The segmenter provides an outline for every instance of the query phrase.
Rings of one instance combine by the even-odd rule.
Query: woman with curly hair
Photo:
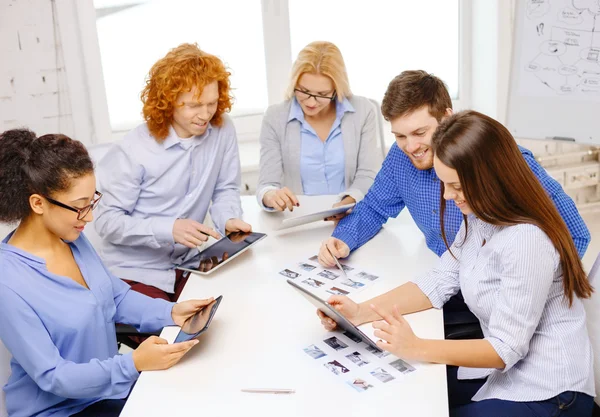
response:
[[[0,244],[0,338],[11,354],[11,375],[4,388],[8,413],[11,417],[118,416],[128,394],[140,371],[166,369],[175,364],[196,343],[188,342],[169,345],[164,339],[152,336],[131,353],[118,355],[114,321],[131,324],[144,331],[156,331],[167,325],[181,325],[193,314],[213,300],[191,300],[176,304],[138,294],[108,271],[83,233],[84,228],[93,218],[92,212],[102,196],[96,189],[96,181],[91,160],[83,144],[65,136],[52,134],[39,137],[29,130],[19,129],[0,133],[0,222],[19,224]]]
[[[219,240],[222,234],[238,231],[251,231],[251,226],[241,220],[240,184],[241,180],[239,155],[235,130],[232,122],[226,114],[231,109],[230,74],[220,59],[200,50],[197,45],[183,44],[170,51],[152,67],[141,95],[145,122],[127,134],[123,141],[112,148],[99,164],[99,188],[105,195],[99,206],[96,229],[103,240],[101,252],[111,272],[124,279],[136,290],[148,295],[172,301],[177,300],[186,280],[177,266],[192,267],[198,265],[197,247],[205,242],[210,235]],[[210,214],[218,232],[202,224],[210,207]]]

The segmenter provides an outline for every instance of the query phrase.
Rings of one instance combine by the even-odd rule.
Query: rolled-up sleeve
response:
[[[515,244],[509,245],[501,255],[501,283],[497,298],[490,316],[489,326],[489,334],[486,338],[496,351],[505,364],[503,372],[507,371],[527,355],[531,339],[540,321],[549,293],[552,284],[555,271],[558,265],[558,255],[551,241],[540,229],[532,225],[520,227],[518,235],[513,236],[512,240]]]
[[[449,251],[444,252],[441,257],[438,266],[427,273],[413,280],[413,281],[429,299],[433,307],[438,309],[442,308],[447,301],[460,290],[460,282],[459,275],[460,267],[461,245],[465,238],[464,234],[465,230],[465,223],[463,222],[456,236],[456,238]]]

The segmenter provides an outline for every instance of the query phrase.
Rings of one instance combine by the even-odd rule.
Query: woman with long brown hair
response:
[[[440,265],[425,275],[371,300],[358,304],[343,296],[332,296],[328,302],[357,324],[379,320],[373,324],[379,347],[407,360],[441,363],[460,367],[449,367],[449,391],[451,416],[590,416],[592,411],[594,391],[592,351],[586,327],[585,313],[581,299],[590,297],[593,292],[565,223],[521,155],[514,139],[505,127],[489,117],[472,110],[454,114],[440,125],[433,137],[434,167],[441,181],[442,193],[440,216],[443,234],[445,200],[452,200],[463,213],[464,221],[454,243],[441,258]],[[416,336],[402,315],[441,306],[460,289],[467,305],[481,323],[484,340],[425,340]],[[327,329],[335,327],[330,318],[320,317]]]

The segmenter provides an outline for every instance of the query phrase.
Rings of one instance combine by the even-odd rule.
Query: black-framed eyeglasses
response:
[[[332,101],[336,99],[337,93],[334,89],[332,96],[323,96],[310,93],[309,92],[298,89],[294,89],[296,96],[299,101],[303,101],[307,100],[311,97],[313,97],[316,101],[324,104]]]
[[[80,220],[84,219],[91,210],[95,209],[103,194],[95,190],[94,197],[95,197],[90,204],[86,206],[81,208],[77,208],[67,205],[55,200],[48,197],[45,197],[49,202],[55,205],[68,210],[78,213],[77,219]]]

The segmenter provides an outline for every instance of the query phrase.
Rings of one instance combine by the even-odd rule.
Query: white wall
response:
[[[110,131],[97,44],[94,12],[92,1],[64,0],[0,0],[0,49],[2,53],[2,62],[0,66],[0,131],[25,126],[40,134],[61,132],[89,144],[98,142],[98,137],[110,136]],[[86,50],[82,46],[82,40],[86,40]]]

